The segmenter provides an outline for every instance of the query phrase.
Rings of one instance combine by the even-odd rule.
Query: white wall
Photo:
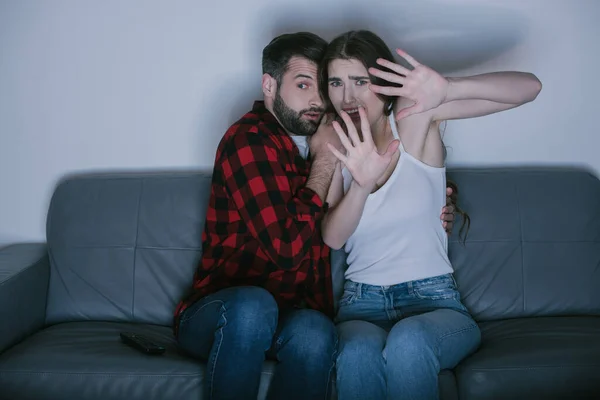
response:
[[[348,29],[367,28],[379,33],[392,47],[401,46],[421,61],[447,73],[457,75],[503,69],[531,70],[541,79],[545,87],[535,103],[498,115],[447,124],[445,140],[450,149],[449,165],[584,164],[600,175],[599,132],[593,122],[600,113],[597,97],[600,92],[600,46],[594,43],[600,36],[600,0],[434,0],[356,1],[238,0],[214,2],[185,0],[157,1],[0,0],[0,245],[23,240],[44,240],[47,205],[56,182],[67,173],[89,170],[212,168],[215,147],[228,125],[250,107],[252,100],[260,95],[260,52],[272,37],[285,31],[310,30],[328,39]]]

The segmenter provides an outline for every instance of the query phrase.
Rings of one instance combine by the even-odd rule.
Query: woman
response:
[[[440,133],[440,123],[446,120],[481,116],[513,108],[535,99],[541,88],[539,80],[532,74],[516,72],[493,73],[458,79],[445,78],[402,51],[396,51],[413,66],[410,70],[394,62],[392,53],[379,37],[367,30],[342,34],[330,43],[320,70],[321,85],[328,88],[324,94],[344,122],[347,135],[337,121],[333,123],[344,147],[342,152],[330,145],[331,150],[341,162],[342,171],[335,174],[328,215],[322,225],[323,238],[332,249],[345,246],[348,256],[345,287],[338,311],[340,345],[337,363],[337,386],[340,399],[438,399],[438,373],[443,369],[452,368],[479,346],[481,331],[461,301],[447,254],[447,237],[439,221],[439,209],[445,204],[446,172],[444,162],[444,148]]]

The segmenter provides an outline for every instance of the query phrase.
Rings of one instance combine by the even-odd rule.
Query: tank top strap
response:
[[[398,139],[400,142],[399,148],[402,154],[405,150],[399,135],[395,119],[395,117],[393,110],[388,117],[390,126],[392,130],[395,139]]]

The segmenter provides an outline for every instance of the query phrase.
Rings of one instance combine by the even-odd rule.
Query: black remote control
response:
[[[165,348],[153,342],[147,338],[135,333],[127,332],[121,332],[120,335],[121,339],[124,343],[137,349],[146,354],[162,354],[165,352]]]

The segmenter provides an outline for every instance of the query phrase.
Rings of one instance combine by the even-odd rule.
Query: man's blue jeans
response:
[[[443,369],[455,367],[463,358],[476,350],[480,342],[480,330],[461,302],[454,279],[450,274],[391,286],[374,286],[346,281],[337,317],[340,343],[337,361],[337,391],[340,400],[357,399],[387,399],[418,400],[438,399],[438,373]]]
[[[231,287],[207,296],[186,309],[181,318],[177,337],[180,347],[191,355],[207,362],[204,391],[207,399],[257,399],[261,374],[265,357],[278,361],[268,394],[268,399],[329,399],[331,388],[330,382],[334,367],[337,345],[337,335],[333,322],[323,314],[317,311],[305,309],[287,311],[279,315],[278,307],[272,295],[264,289],[257,287]]]

